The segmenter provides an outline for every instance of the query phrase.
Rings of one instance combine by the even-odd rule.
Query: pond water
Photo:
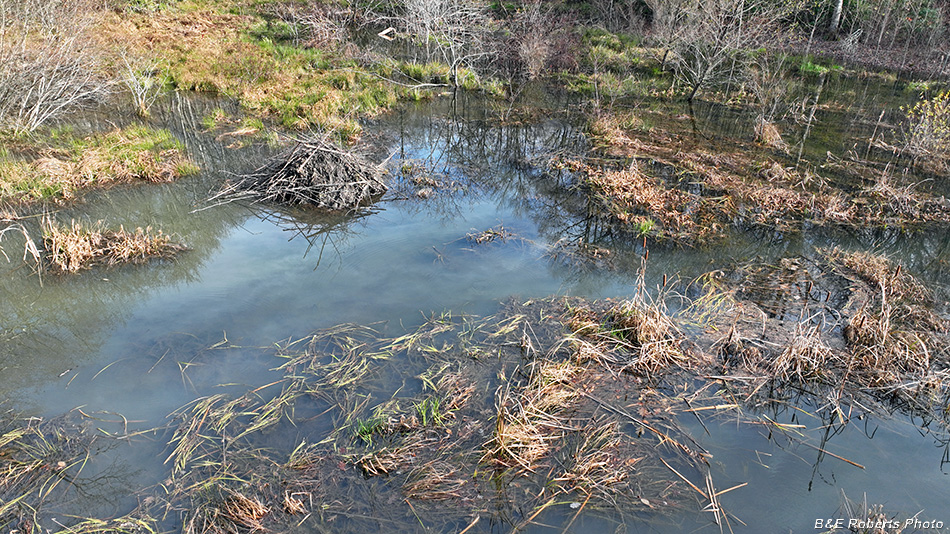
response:
[[[82,203],[54,212],[57,221],[104,219],[109,226],[153,226],[176,236],[191,249],[172,260],[137,266],[93,270],[71,277],[37,276],[15,262],[1,267],[0,289],[0,394],[11,408],[48,418],[78,408],[111,433],[166,425],[168,414],[199,397],[224,391],[238,395],[278,379],[275,359],[266,347],[341,323],[374,324],[389,335],[398,335],[422,323],[432,313],[491,315],[509,298],[524,300],[561,294],[593,298],[633,296],[644,247],[639,241],[625,239],[590,221],[585,199],[571,190],[569,177],[549,176],[535,164],[552,151],[583,152],[587,147],[569,112],[570,102],[551,95],[539,104],[542,118],[523,125],[497,126],[491,107],[470,94],[410,105],[366,125],[378,161],[390,155],[392,191],[365,213],[337,216],[237,203],[209,206],[204,200],[226,177],[253,169],[275,151],[259,141],[228,149],[233,139],[202,131],[199,120],[227,102],[178,95],[156,112],[155,124],[169,128],[182,140],[204,171],[175,184],[112,189],[87,196]],[[944,429],[925,431],[907,417],[875,418],[840,428],[807,415],[816,407],[806,402],[761,412],[781,424],[805,425],[788,436],[727,418],[682,416],[680,422],[711,455],[711,473],[718,490],[748,483],[719,497],[736,532],[813,532],[817,519],[842,517],[842,497],[883,504],[892,512],[950,523],[947,438]],[[833,243],[884,251],[930,282],[945,286],[950,240],[944,231],[907,236],[899,231],[846,231],[820,228],[790,236],[766,232],[736,235],[727,246],[696,250],[654,245],[647,264],[647,287],[657,285],[665,274],[685,280],[744,261],[799,255]],[[86,472],[103,476],[72,513],[109,515],[128,513],[130,492],[166,479],[168,450],[163,440],[146,437],[111,447]],[[528,532],[716,532],[710,513],[694,511],[660,521],[574,512],[566,503],[543,511]],[[840,151],[873,126],[833,108],[824,110],[807,152]],[[744,137],[749,117],[709,105],[696,111],[701,127]],[[909,97],[898,89],[866,81],[866,87],[833,89],[844,99],[852,98],[877,119],[871,100]],[[566,261],[552,253],[554,245],[580,241],[612,250],[608,261]],[[515,235],[506,240],[477,245],[468,235],[500,227]],[[436,179],[434,186],[410,180],[410,166]],[[482,523],[471,531],[509,532],[512,525]]]

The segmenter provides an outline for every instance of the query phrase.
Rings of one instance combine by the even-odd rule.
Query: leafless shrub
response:
[[[546,13],[542,11],[540,2],[536,1],[526,5],[524,10],[519,14],[519,24],[523,29],[518,51],[528,79],[535,79],[541,72],[546,63],[550,48],[549,34],[543,30],[548,26]]]
[[[628,32],[633,33],[641,33],[643,24],[644,23],[638,2],[634,2],[623,0],[592,0],[590,3],[599,21],[606,25],[611,30]]]
[[[122,57],[124,66],[120,80],[131,96],[136,112],[140,116],[146,119],[150,114],[150,109],[154,103],[161,95],[165,86],[169,82],[169,77],[161,72],[161,63],[157,60],[132,59],[127,55]]]
[[[279,3],[267,4],[263,9],[267,15],[285,23],[292,33],[295,44],[310,47],[335,48],[345,42],[347,35],[347,24],[352,20],[352,11],[321,3],[314,2],[302,3]]]
[[[108,82],[101,73],[100,56],[90,37],[95,12],[91,0],[0,0],[0,124],[18,133],[33,131],[42,124],[63,114],[76,109],[102,95],[108,87]]]
[[[657,0],[654,14],[654,36],[674,53],[676,77],[690,89],[687,99],[691,101],[700,90],[727,81],[735,81],[744,73],[749,61],[748,51],[762,46],[777,36],[776,22],[780,20],[786,6],[761,0],[711,0],[703,2],[692,2],[685,0]]]
[[[459,85],[458,73],[460,68],[465,67],[472,69],[476,63],[490,56],[491,42],[489,38],[492,32],[493,25],[488,13],[487,4],[481,0],[391,0],[388,4],[377,6],[376,19],[397,28],[398,32],[407,37],[423,51],[425,61],[440,61],[450,67],[453,83]]]
[[[578,68],[578,56],[581,49],[579,35],[572,29],[577,27],[577,21],[570,15],[555,15],[553,11],[542,2],[535,0],[524,4],[506,23],[506,37],[498,40],[490,51],[495,76],[503,77],[511,84],[520,79],[535,79],[547,70],[571,70]]]

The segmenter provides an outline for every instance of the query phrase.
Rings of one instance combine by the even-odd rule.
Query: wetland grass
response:
[[[118,517],[102,519],[68,515],[68,506],[82,496],[87,482],[94,486],[96,475],[88,479],[82,474],[92,456],[102,449],[102,436],[91,432],[69,414],[54,419],[28,418],[6,411],[0,417],[0,528],[12,532],[46,532],[92,534],[118,533],[127,534],[154,534],[159,532],[157,519],[139,510]]]
[[[765,147],[753,151],[738,140],[718,138],[696,144],[694,136],[674,123],[665,128],[651,127],[648,131],[622,118],[631,111],[616,108],[610,112],[599,111],[591,117],[590,133],[599,153],[585,161],[559,161],[554,166],[576,172],[593,203],[601,208],[599,217],[630,233],[691,245],[724,239],[729,227],[763,226],[786,232],[802,229],[805,223],[830,224],[855,228],[868,226],[918,228],[927,224],[950,224],[950,205],[941,197],[927,192],[907,176],[895,176],[894,162],[874,162],[858,157],[853,150],[839,157],[830,153],[820,167],[801,165],[781,153],[782,140],[768,123],[756,129]],[[643,231],[645,221],[653,223],[647,231]]]
[[[828,401],[830,407],[844,422],[846,413],[854,407],[885,414],[899,411],[944,421],[950,388],[945,369],[950,360],[950,339],[947,322],[933,311],[933,296],[918,280],[883,256],[861,251],[848,253],[839,249],[819,250],[815,258],[787,259],[763,269],[752,268],[736,276],[743,281],[735,293],[733,321],[718,323],[724,335],[715,340],[698,343],[717,351],[726,371],[721,378],[750,399],[762,393],[776,398],[801,393]]]
[[[506,509],[513,524],[526,524],[557,500],[582,500],[590,511],[630,507],[661,516],[664,512],[687,504],[676,491],[680,483],[660,461],[661,456],[700,478],[706,468],[702,457],[685,453],[691,448],[670,443],[690,443],[671,419],[657,415],[648,425],[655,430],[631,439],[631,421],[623,408],[609,403],[624,388],[601,360],[578,361],[563,334],[566,309],[559,300],[514,303],[501,315],[484,319],[433,314],[414,333],[388,338],[371,328],[345,324],[283,345],[278,350],[284,379],[236,399],[221,395],[203,398],[175,413],[180,420],[169,445],[175,467],[168,507],[187,511],[186,532],[222,532],[273,529],[303,520],[317,526],[338,515],[356,528],[368,518],[394,525],[471,523],[471,517],[491,517]],[[313,445],[296,439],[291,453],[283,459],[255,444],[278,428],[305,436],[314,420],[294,414],[317,413],[333,423],[314,438]],[[414,378],[419,387],[402,386],[415,394],[379,398],[373,378],[395,373]],[[256,424],[271,405],[285,407],[270,426]],[[374,507],[378,499],[395,499],[399,506]],[[528,490],[497,493],[496,488],[510,486]]]
[[[36,144],[49,144],[42,156],[37,158],[15,157],[7,151],[0,153],[0,204],[20,204],[47,200],[62,202],[74,199],[80,191],[93,187],[102,187],[119,183],[148,182],[168,182],[197,172],[197,166],[183,154],[183,145],[166,130],[155,129],[142,125],[134,125],[108,132],[81,137],[67,131],[53,131],[48,139],[40,139]]]
[[[48,217],[43,220],[43,242],[49,266],[56,273],[73,273],[97,265],[113,265],[125,263],[141,263],[154,258],[168,258],[186,249],[183,245],[171,241],[171,237],[148,227],[128,231],[121,227],[117,230],[106,230],[101,220],[92,226],[85,226],[75,221],[67,226],[61,226]]]
[[[718,491],[713,483],[708,454],[679,423],[681,413],[726,413],[744,423],[765,425],[792,440],[796,428],[745,412],[765,403],[779,402],[792,391],[839,405],[835,417],[847,422],[850,401],[866,407],[889,406],[920,413],[946,400],[946,373],[933,363],[947,354],[928,344],[930,360],[907,364],[875,362],[855,347],[885,347],[909,319],[895,290],[887,303],[890,331],[883,330],[877,317],[863,319],[878,331],[848,344],[840,331],[824,325],[824,296],[784,312],[764,314],[755,302],[758,294],[787,296],[847,293],[852,300],[837,308],[842,321],[881,310],[881,284],[904,287],[913,296],[917,282],[885,260],[834,251],[809,260],[791,260],[758,270],[750,266],[730,273],[748,284],[738,289],[710,276],[703,284],[703,299],[672,315],[666,305],[684,297],[663,287],[656,297],[647,297],[641,275],[639,296],[625,301],[590,301],[568,298],[508,302],[497,316],[482,319],[445,313],[427,315],[417,329],[401,335],[385,336],[379,327],[343,324],[273,348],[279,379],[238,396],[218,394],[201,398],[173,413],[167,448],[171,474],[129,518],[181,517],[183,532],[197,534],[288,530],[305,526],[321,531],[361,531],[374,525],[399,530],[477,527],[479,518],[520,529],[544,520],[544,510],[567,503],[580,503],[568,515],[635,512],[649,522],[682,511],[704,514],[726,531],[732,520],[719,497],[744,485]],[[725,366],[705,350],[734,358],[754,349],[743,364]],[[709,342],[686,333],[720,324]],[[885,366],[885,380],[864,366]],[[384,382],[390,376],[404,377],[398,388]],[[905,342],[897,352],[919,349]]]

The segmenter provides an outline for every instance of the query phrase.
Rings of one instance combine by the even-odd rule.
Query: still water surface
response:
[[[262,143],[235,149],[201,129],[199,120],[224,102],[178,96],[156,115],[158,125],[172,128],[204,170],[199,176],[169,185],[115,189],[91,195],[81,204],[54,214],[59,221],[104,219],[110,226],[152,226],[175,235],[191,249],[172,261],[90,271],[71,277],[37,277],[13,264],[4,266],[0,286],[0,394],[18,409],[34,415],[53,416],[80,407],[86,413],[121,414],[133,429],[160,426],[170,412],[200,396],[224,390],[238,394],[276,379],[274,358],[260,348],[340,323],[378,324],[390,336],[410,330],[432,312],[491,315],[505,299],[572,295],[594,298],[631,296],[643,252],[642,244],[622,241],[585,221],[588,208],[582,197],[571,192],[567,178],[546,176],[533,162],[551,150],[583,151],[585,141],[566,113],[567,103],[550,96],[542,119],[526,125],[497,127],[483,104],[465,96],[406,107],[367,126],[381,160],[391,154],[393,191],[360,216],[341,217],[233,203],[209,207],[203,200],[225,177],[254,168],[274,151]],[[850,425],[822,445],[865,470],[752,425],[691,415],[681,422],[712,455],[712,473],[718,489],[749,483],[720,497],[725,508],[746,524],[732,521],[735,532],[815,532],[815,519],[841,516],[842,492],[854,500],[885,504],[888,510],[949,523],[945,433],[928,434],[901,417]],[[787,257],[842,242],[889,252],[920,274],[941,284],[948,257],[946,235],[871,234],[817,230],[797,236],[739,235],[726,247],[712,250],[653,247],[648,265],[649,286],[666,274],[686,279],[749,259]],[[115,479],[89,497],[102,514],[127,513],[129,490],[156,483],[168,475],[163,444],[157,442],[115,447],[96,467]],[[718,531],[708,514],[696,513],[655,524],[628,517],[618,531],[657,532]],[[580,239],[613,249],[609,264],[578,264],[551,257],[554,243]],[[820,446],[825,423],[791,408],[767,414],[780,422],[803,424],[806,441]],[[409,164],[432,171],[441,184],[425,199],[416,195],[418,187],[399,174]],[[558,528],[530,527],[528,531],[561,531],[573,517],[574,511],[563,505],[543,512],[537,520]],[[569,528],[574,532],[614,531],[619,523],[583,513]],[[517,238],[475,246],[466,235],[502,225]],[[706,128],[737,128],[742,119],[704,109],[697,113]],[[815,136],[824,144],[834,136]]]

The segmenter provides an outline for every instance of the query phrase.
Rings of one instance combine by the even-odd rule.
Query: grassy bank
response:
[[[236,98],[251,113],[290,129],[316,128],[335,131],[340,140],[353,142],[361,133],[360,118],[373,116],[393,106],[399,98],[421,98],[419,87],[446,86],[450,85],[450,67],[441,63],[396,61],[382,56],[366,55],[346,39],[342,26],[331,39],[315,42],[302,22],[276,17],[274,3],[244,4],[240,2],[190,2],[146,13],[117,13],[108,15],[103,22],[102,43],[109,48],[127,47],[130,54],[160,67],[172,86],[181,89],[213,92]],[[478,78],[467,69],[460,69],[458,85],[471,89],[479,86]]]
[[[42,201],[61,202],[74,199],[81,190],[93,187],[103,187],[119,183],[148,182],[165,182],[197,172],[197,166],[184,155],[183,146],[166,130],[158,130],[140,124],[104,133],[80,137],[68,130],[55,130],[43,137],[13,142],[14,150],[8,149],[0,152],[0,203],[12,206]]]

